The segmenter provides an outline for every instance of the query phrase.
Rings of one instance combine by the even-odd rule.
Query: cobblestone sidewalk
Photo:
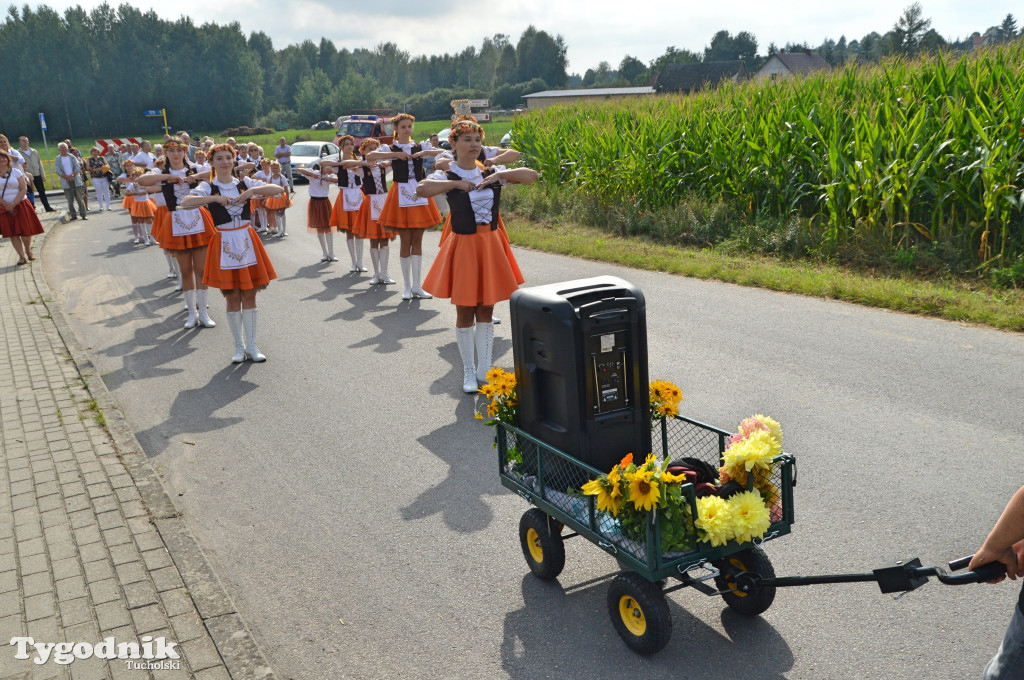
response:
[[[39,257],[41,238],[33,244],[37,260],[26,266],[15,266],[17,257],[9,241],[0,241],[0,450],[0,678],[146,679],[181,678],[213,680],[275,677],[171,501],[84,351],[80,348],[44,283]],[[38,643],[98,643],[110,636],[117,642],[138,642],[146,635],[176,643],[177,668],[133,668],[124,660],[90,657],[59,666],[51,656],[43,665],[32,663],[36,652],[29,646],[30,659],[16,659],[17,647],[7,642],[26,635]],[[43,223],[48,232],[58,224],[55,219]]]

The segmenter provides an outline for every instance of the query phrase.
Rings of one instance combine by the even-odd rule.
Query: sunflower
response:
[[[635,509],[647,511],[656,508],[660,497],[660,490],[658,482],[654,480],[652,471],[641,468],[633,472],[627,472],[624,477],[628,483],[629,495],[629,500],[633,502]]]
[[[685,474],[674,475],[666,470],[660,474],[660,482],[664,484],[681,483],[687,483],[687,478]]]
[[[497,367],[491,367],[487,372],[485,376],[485,381],[489,383],[493,383],[497,381],[505,372],[501,368]]]
[[[709,541],[713,547],[721,546],[728,542],[734,535],[729,504],[726,500],[716,496],[704,496],[696,499],[698,515],[695,526],[705,534],[702,540]]]
[[[585,495],[593,495],[597,497],[597,510],[608,512],[616,516],[622,503],[622,494],[617,477],[613,480],[610,475],[603,475],[599,478],[586,482],[581,488]]]
[[[747,542],[755,538],[761,538],[770,525],[769,512],[760,494],[755,490],[738,493],[730,497],[729,501],[731,518],[735,533],[735,537],[738,542]]]

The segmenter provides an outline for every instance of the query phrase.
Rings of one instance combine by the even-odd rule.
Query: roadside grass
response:
[[[954,321],[982,324],[1008,331],[1024,332],[1024,290],[1000,290],[958,279],[931,280],[909,276],[899,277],[872,275],[825,263],[812,263],[722,253],[712,249],[685,248],[659,244],[636,237],[620,237],[600,230],[566,222],[553,226],[510,214],[507,226],[510,240],[513,244],[547,252],[702,279],[715,280],[773,290],[834,299]]]

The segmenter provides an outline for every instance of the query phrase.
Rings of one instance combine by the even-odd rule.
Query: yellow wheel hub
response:
[[[539,564],[543,562],[544,557],[543,550],[540,543],[540,537],[538,533],[535,529],[531,528],[527,531],[527,545],[531,556],[535,562]]]
[[[619,603],[619,610],[621,618],[625,626],[630,633],[638,637],[643,636],[646,631],[646,620],[642,609],[635,599],[629,596],[621,596]]]
[[[728,589],[733,590],[732,595],[736,597],[745,597],[749,594],[736,589],[738,584],[728,580],[726,583]],[[729,563],[733,566],[744,572],[748,571],[742,561],[736,558],[730,558]]]

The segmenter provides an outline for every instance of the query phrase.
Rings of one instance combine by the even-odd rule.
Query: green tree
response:
[[[919,2],[915,2],[905,8],[892,30],[894,46],[897,51],[906,54],[915,54],[920,48],[922,39],[931,26],[931,19],[924,19],[922,6]]]
[[[513,80],[518,69],[516,48],[509,44],[505,44],[501,49],[500,55],[495,70],[493,82],[493,87],[498,87],[502,85],[509,84]]]
[[[320,120],[333,119],[332,110],[333,102],[332,94],[334,89],[326,73],[317,68],[301,80],[296,90],[295,99],[296,110],[303,121],[309,121],[303,124],[308,125]]]
[[[1008,13],[1000,26],[1000,34],[1003,41],[1009,41],[1014,39],[1018,35],[1017,23],[1012,13]]]
[[[728,31],[722,30],[715,33],[709,45],[704,49],[703,61],[727,61],[741,59],[752,61],[757,57],[757,41],[753,34],[745,31],[738,33],[735,37],[730,35]]]
[[[638,85],[644,85],[649,78],[648,70],[642,61],[632,56],[626,55],[620,63],[618,70],[618,77],[629,84]]]
[[[566,69],[568,64],[566,56],[567,48],[561,35],[552,38],[546,31],[539,31],[531,24],[522,34],[516,46],[517,68],[517,78],[521,83],[534,78],[540,78],[553,87],[562,87],[568,79]]]

